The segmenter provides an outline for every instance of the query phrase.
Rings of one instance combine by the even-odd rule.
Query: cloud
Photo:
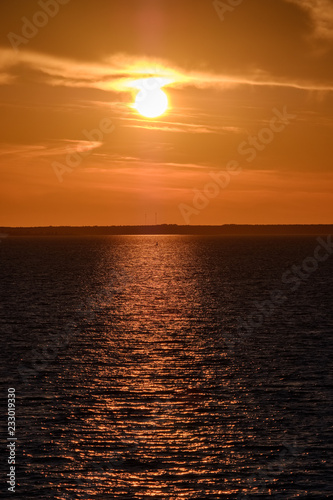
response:
[[[192,124],[188,123],[174,122],[167,122],[159,120],[157,124],[148,123],[142,120],[135,120],[131,119],[130,122],[137,121],[140,123],[137,125],[130,124],[131,128],[136,128],[154,130],[159,130],[169,132],[193,133],[206,134],[220,134],[224,132],[227,133],[241,133],[245,131],[238,127],[229,127],[227,126],[223,127],[200,125]]]
[[[59,58],[30,51],[16,52],[9,49],[1,49],[0,54],[0,68],[8,78],[18,78],[18,66],[22,70],[27,67],[41,75],[45,84],[78,88],[93,88],[117,93],[126,92],[136,92],[134,83],[143,79],[149,79],[150,89],[155,76],[157,87],[161,81],[166,82],[168,86],[176,88],[216,89],[221,90],[243,86],[285,87],[304,90],[333,91],[333,84],[301,79],[294,79],[274,76],[260,69],[250,70],[246,76],[219,74],[208,71],[189,71],[174,67],[172,63],[166,61],[153,58],[131,56],[124,54],[116,54],[99,63],[80,62],[70,59]]]
[[[329,41],[333,40],[333,4],[331,0],[286,0],[289,2],[295,4],[300,8],[306,11],[309,15],[313,23],[313,36],[316,38],[329,40]]]
[[[6,73],[0,73],[0,85],[4,85],[9,84],[13,82],[15,78],[13,75]]]
[[[92,142],[84,140],[69,140],[65,139],[61,141],[53,141],[47,144],[45,143],[31,145],[25,144],[16,145],[10,144],[2,144],[1,146],[0,157],[5,157],[9,160],[11,159],[15,160],[18,158],[23,159],[38,159],[36,158],[47,159],[62,158],[69,154],[78,153],[86,154],[91,151],[101,146],[102,142]]]

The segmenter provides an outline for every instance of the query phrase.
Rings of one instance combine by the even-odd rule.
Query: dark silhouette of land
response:
[[[77,236],[110,235],[184,235],[254,236],[313,235],[313,236],[333,234],[333,224],[327,225],[234,225],[232,224],[208,226],[190,225],[163,224],[159,225],[119,226],[58,226],[36,227],[0,227],[0,237],[15,236]]]

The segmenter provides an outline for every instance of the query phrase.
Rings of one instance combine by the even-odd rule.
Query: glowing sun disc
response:
[[[143,89],[137,94],[134,105],[135,109],[143,116],[149,118],[155,118],[163,114],[167,110],[168,106],[168,98],[166,94],[160,89],[149,90]]]

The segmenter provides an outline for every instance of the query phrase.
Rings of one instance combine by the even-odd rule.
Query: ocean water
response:
[[[15,495],[8,491],[4,480],[1,485],[3,498],[46,499],[153,499],[332,498],[332,416],[333,256],[323,247],[313,256],[319,243],[315,237],[277,237],[243,238],[182,236],[112,236],[76,238],[6,238],[0,243],[1,291],[0,325],[1,331],[1,428],[3,432],[1,463],[3,478],[9,472],[7,438],[7,390],[15,387],[16,401]]]

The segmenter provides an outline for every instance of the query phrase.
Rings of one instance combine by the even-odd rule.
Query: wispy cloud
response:
[[[0,53],[0,68],[5,76],[5,80],[18,74],[17,67],[27,67],[41,74],[46,84],[57,86],[65,86],[77,88],[94,88],[118,93],[123,92],[136,92],[131,84],[139,79],[155,76],[166,81],[168,86],[179,88],[215,89],[220,90],[242,86],[260,86],[285,87],[306,90],[333,91],[333,84],[313,80],[295,79],[274,76],[260,69],[253,70],[242,76],[236,74],[230,75],[213,73],[209,71],[190,71],[175,67],[167,61],[148,58],[131,56],[124,54],[116,54],[97,64],[60,58],[28,51],[16,53],[4,48]],[[325,32],[327,36],[331,33],[328,22],[322,21],[321,30]],[[324,19],[330,19],[329,12]]]
[[[177,122],[168,122],[160,121],[156,124],[152,124],[141,120],[134,120],[140,122],[138,125],[134,125],[131,123],[131,128],[136,128],[153,130],[157,130],[169,132],[191,133],[206,134],[212,134],[231,133],[242,133],[243,129],[236,127],[223,127],[200,125]],[[130,120],[132,122],[134,121]]]
[[[15,78],[14,75],[13,75],[6,73],[0,73],[0,85],[7,84],[9,84],[13,82]]]
[[[82,140],[69,140],[66,139],[58,141],[52,141],[49,143],[44,143],[31,145],[27,144],[1,144],[0,157],[10,160],[12,157],[15,161],[17,158],[24,159],[46,159],[50,158],[63,157],[64,155],[79,152],[87,153],[101,146],[102,142],[93,142]]]
[[[322,39],[333,40],[333,4],[331,0],[286,0],[298,6],[309,14],[313,23],[313,36]]]

